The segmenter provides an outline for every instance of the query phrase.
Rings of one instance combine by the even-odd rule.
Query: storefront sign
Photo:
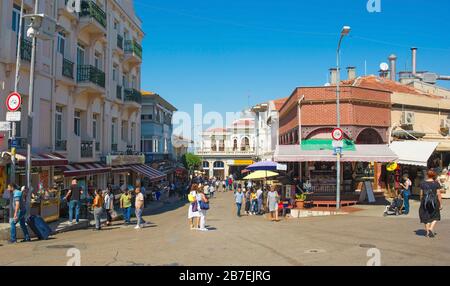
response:
[[[252,160],[235,160],[231,163],[234,163],[229,165],[238,166],[248,166],[254,164],[254,161]]]
[[[126,165],[141,164],[145,164],[145,156],[143,155],[110,155],[106,157],[106,164],[109,166],[119,166]]]
[[[0,131],[10,131],[11,129],[11,124],[10,122],[6,122],[2,121],[1,123],[0,121]]]

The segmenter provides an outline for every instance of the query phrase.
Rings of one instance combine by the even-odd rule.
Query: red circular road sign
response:
[[[14,112],[18,110],[20,108],[22,101],[20,94],[16,92],[13,92],[7,97],[6,104],[7,107],[10,112]]]
[[[341,141],[344,137],[344,133],[342,129],[338,128],[337,128],[332,131],[332,138],[337,141]]]

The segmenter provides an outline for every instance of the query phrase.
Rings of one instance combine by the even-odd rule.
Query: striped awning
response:
[[[129,165],[124,165],[126,166],[113,166],[111,170],[113,174],[114,173],[117,174],[123,173],[127,173],[132,171]]]
[[[32,166],[35,167],[44,167],[59,166],[63,166],[68,165],[68,161],[64,156],[57,153],[32,153],[31,159],[32,161]],[[26,154],[22,153],[17,153],[16,156],[17,161],[19,166],[25,166],[26,164],[26,158],[27,160]]]
[[[64,176],[67,177],[75,177],[92,175],[97,174],[102,174],[111,172],[111,167],[105,165],[101,163],[78,163],[76,164],[72,164],[65,166]]]
[[[166,178],[166,174],[163,173],[149,166],[142,164],[138,164],[140,165],[131,165],[129,166],[132,171],[139,175],[141,175],[148,178],[149,180],[153,182],[162,180]]]

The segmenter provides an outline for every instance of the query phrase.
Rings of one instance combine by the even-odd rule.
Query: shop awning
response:
[[[111,167],[105,165],[101,163],[79,163],[75,164],[71,164],[64,167],[65,168],[64,175],[66,177],[75,177],[93,175],[98,174],[102,174],[111,172]]]
[[[68,165],[68,161],[64,156],[57,153],[32,153],[31,160],[32,158],[32,166],[35,167],[44,167],[59,166],[63,166]],[[26,164],[26,160],[27,158],[25,153],[17,153],[16,155],[16,159],[19,166],[25,166]]]
[[[149,166],[142,164],[138,164],[140,165],[131,165],[129,166],[132,171],[138,174],[148,178],[149,180],[153,182],[162,180],[166,178],[166,174],[163,173]]]
[[[420,166],[427,167],[427,163],[429,159],[436,149],[439,144],[438,142],[412,141],[397,141],[399,142],[394,142],[390,145],[390,149],[397,154],[399,158],[398,163],[400,164]]]
[[[332,162],[336,161],[336,156],[333,155],[333,151],[327,150],[302,150],[299,145],[279,145],[275,152],[274,159],[278,162]],[[393,151],[389,149],[388,145],[355,145],[355,151],[344,150],[341,159],[342,162],[377,162],[382,163],[395,161],[399,158]]]

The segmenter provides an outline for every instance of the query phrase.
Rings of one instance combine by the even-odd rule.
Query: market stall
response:
[[[57,221],[60,218],[61,192],[55,188],[44,189],[42,185],[37,193],[33,193],[32,196],[30,214],[33,215],[38,215],[42,217],[46,223]]]

